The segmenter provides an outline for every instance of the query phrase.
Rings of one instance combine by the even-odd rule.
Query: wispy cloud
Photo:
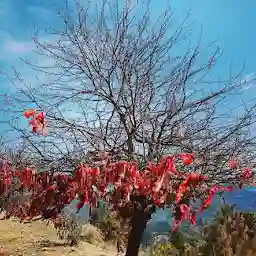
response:
[[[253,80],[255,80],[256,76],[256,75],[253,71],[252,73],[250,73],[244,76],[244,78],[240,81],[243,83],[247,83]]]
[[[256,87],[256,73],[252,72],[253,73],[250,73],[244,76],[244,77],[241,81],[241,91],[243,92],[253,88]]]
[[[1,18],[5,18],[7,15],[9,11],[9,6],[8,1],[0,1],[0,16]]]
[[[13,57],[21,56],[27,53],[29,53],[32,48],[33,44],[33,42],[31,41],[27,41],[17,40],[13,39],[11,35],[9,33],[2,31],[0,33],[0,60],[4,60],[8,61],[13,60]]]
[[[28,6],[27,9],[28,13],[32,15],[34,17],[38,17],[40,13],[40,18],[47,19],[49,20],[50,19],[53,17],[54,17],[55,13],[50,9],[40,6]]]
[[[5,51],[7,53],[12,53],[17,54],[17,53],[21,54],[26,52],[30,49],[28,49],[28,45],[26,43],[18,41],[16,41],[12,39],[8,40],[7,39],[4,43],[3,51]]]

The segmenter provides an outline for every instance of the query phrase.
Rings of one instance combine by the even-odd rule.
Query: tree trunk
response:
[[[137,256],[139,252],[139,249],[143,234],[146,227],[148,221],[151,215],[150,213],[144,211],[144,209],[135,209],[135,210],[132,217],[131,224],[132,228],[128,238],[128,243],[126,252],[125,256]]]
[[[91,205],[87,206],[89,207],[88,211],[88,215],[89,223],[92,224],[91,217],[92,213],[92,209]]]
[[[89,211],[89,223],[93,225],[99,221],[100,219],[100,211],[99,206],[95,207],[90,206]]]

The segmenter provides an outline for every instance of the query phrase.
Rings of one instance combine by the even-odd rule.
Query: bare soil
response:
[[[56,232],[51,225],[46,225],[46,223],[39,221],[35,221],[31,223],[21,224],[17,220],[13,219],[7,220],[0,220],[0,256],[8,255],[19,256],[27,255],[32,256],[67,256],[67,255],[71,256],[75,255],[77,256],[81,255],[86,256],[115,256],[116,252],[113,246],[109,245],[100,245],[96,246],[85,242],[81,242],[78,247],[71,247],[66,244],[62,241],[58,239]]]

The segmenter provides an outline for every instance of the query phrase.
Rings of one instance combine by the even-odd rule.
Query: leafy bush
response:
[[[178,254],[178,250],[174,247],[172,243],[168,242],[164,243],[163,243],[155,245],[152,249],[150,254],[152,254],[149,256],[165,256],[176,255]]]
[[[151,245],[150,256],[163,256],[168,255],[172,256],[177,255],[198,255],[201,242],[195,236],[194,238],[190,231],[190,233],[184,232],[178,231],[180,232],[170,233],[169,237],[167,236],[157,236],[154,240],[153,244]]]
[[[94,224],[103,234],[105,242],[106,241],[108,241],[115,240],[117,236],[118,231],[120,228],[120,223],[114,214],[106,214],[102,219],[95,223]]]

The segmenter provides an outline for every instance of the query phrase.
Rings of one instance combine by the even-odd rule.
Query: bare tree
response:
[[[42,42],[36,37],[34,52],[48,64],[41,65],[24,60],[34,74],[46,78],[45,82],[38,80],[38,85],[27,83],[16,70],[14,79],[9,79],[14,86],[23,85],[11,99],[12,107],[6,105],[1,109],[13,118],[9,125],[21,134],[26,143],[23,152],[33,158],[40,165],[48,168],[52,166],[62,171],[72,169],[77,162],[91,157],[93,152],[107,152],[118,157],[141,161],[158,160],[162,155],[184,151],[189,152],[196,151],[201,161],[200,171],[209,175],[211,183],[225,183],[231,181],[240,181],[235,179],[237,173],[226,168],[225,163],[229,157],[241,157],[242,162],[252,161],[254,154],[254,146],[255,138],[252,130],[255,120],[255,103],[239,104],[231,110],[225,109],[225,103],[241,92],[241,87],[245,84],[242,80],[242,72],[235,76],[229,76],[227,80],[217,81],[212,80],[211,72],[221,56],[220,48],[213,49],[212,53],[203,64],[200,57],[204,52],[200,38],[195,46],[189,46],[182,54],[178,47],[185,42],[191,30],[186,19],[175,29],[172,23],[172,13],[170,7],[154,21],[150,12],[150,3],[141,2],[141,6],[127,1],[123,5],[117,0],[104,0],[101,6],[90,4],[83,5],[76,3],[75,8],[66,5],[59,14],[63,21],[63,27],[59,30],[51,27],[52,41]],[[39,109],[46,112],[48,124],[48,135],[44,137],[33,135],[28,132],[28,128],[22,125],[19,118],[29,102],[34,102]],[[132,226],[139,229],[131,231],[128,244],[136,244],[128,247],[138,252],[139,243],[148,220],[153,212],[153,207],[149,213],[145,211],[148,201],[145,197],[138,197],[139,205],[132,214]],[[108,159],[103,153],[98,160]],[[126,255],[135,255],[128,251]],[[221,169],[219,162],[224,162]]]
[[[222,54],[217,46],[203,64],[199,59],[204,50],[200,45],[200,37],[197,45],[189,47],[180,55],[177,47],[184,43],[191,31],[187,17],[175,29],[172,23],[172,13],[169,5],[157,20],[153,20],[150,11],[150,1],[137,4],[126,1],[124,5],[117,1],[103,0],[102,5],[90,4],[83,5],[77,2],[74,9],[67,4],[60,13],[63,23],[62,30],[50,29],[53,41],[42,42],[35,36],[35,52],[40,57],[48,60],[49,65],[40,65],[24,60],[35,74],[43,74],[52,81],[37,86],[26,83],[18,72],[15,72],[16,80],[9,79],[15,86],[18,82],[22,84],[22,88],[12,99],[13,109],[23,110],[28,102],[35,102],[39,108],[46,111],[48,122],[48,135],[44,139],[33,136],[26,131],[27,127],[21,129],[17,122],[12,121],[10,125],[21,133],[23,138],[28,142],[26,150],[36,155],[48,165],[50,162],[73,167],[77,160],[88,156],[88,151],[105,151],[124,156],[130,159],[157,160],[161,155],[183,151],[189,152],[196,151],[206,165],[212,160],[226,159],[231,156],[240,156],[242,151],[247,156],[254,150],[254,136],[250,129],[254,123],[255,104],[240,105],[229,111],[224,109],[224,103],[240,92],[242,82],[242,72],[235,76],[230,76],[224,81],[211,81],[211,72]],[[220,179],[226,177],[222,170],[214,171],[215,178]],[[243,161],[248,161],[248,157],[243,157]],[[206,48],[215,46],[210,43]]]

